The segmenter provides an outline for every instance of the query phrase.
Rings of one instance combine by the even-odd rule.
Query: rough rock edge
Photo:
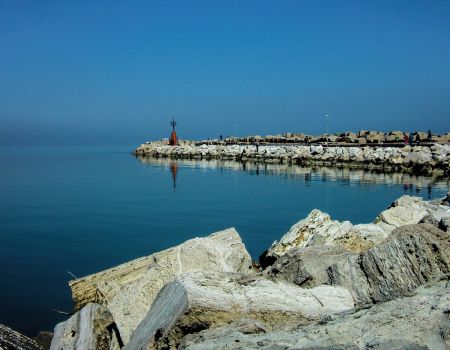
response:
[[[419,288],[407,296],[384,303],[376,305],[369,309],[365,308],[352,312],[343,313],[325,318],[311,325],[290,328],[282,331],[266,332],[257,329],[264,329],[264,325],[255,327],[252,321],[244,321],[244,325],[237,327],[236,323],[186,336],[178,349],[187,350],[224,349],[329,349],[393,349],[402,350],[425,349],[447,349],[450,344],[450,283],[448,274]]]
[[[9,350],[44,350],[40,345],[30,338],[4,325],[0,324],[0,349]]]

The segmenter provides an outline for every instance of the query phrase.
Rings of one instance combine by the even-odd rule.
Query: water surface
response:
[[[233,226],[238,230],[247,248],[254,259],[293,225],[315,208],[328,212],[335,219],[360,223],[369,222],[392,201],[404,194],[418,195],[427,198],[443,197],[449,188],[448,180],[399,174],[381,174],[359,170],[295,167],[280,165],[261,165],[214,161],[174,161],[159,159],[136,158],[129,154],[133,146],[110,148],[0,148],[0,264],[2,271],[0,294],[0,322],[32,336],[42,329],[50,329],[65,318],[50,309],[71,311],[72,303],[67,282],[71,278],[67,272],[82,276],[173,246],[193,237],[204,235]]]

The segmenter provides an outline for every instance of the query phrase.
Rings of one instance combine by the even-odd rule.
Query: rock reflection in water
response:
[[[176,162],[172,161],[171,163],[170,161],[170,170],[172,175],[173,183],[173,188],[176,189],[176,182],[178,167]]]
[[[174,188],[176,188],[176,181],[177,173],[180,168],[218,169],[236,171],[243,171],[251,175],[264,175],[281,176],[287,179],[298,180],[302,180],[307,184],[312,181],[337,181],[345,183],[358,183],[362,185],[380,184],[393,185],[403,185],[404,194],[420,194],[421,196],[431,198],[433,192],[433,188],[440,189],[446,189],[450,187],[450,179],[441,177],[421,176],[405,173],[394,173],[396,172],[385,173],[360,169],[329,167],[306,167],[294,166],[286,164],[268,164],[252,162],[243,162],[220,160],[176,160],[164,158],[157,158],[141,156],[136,157],[141,164],[169,168],[172,174]]]

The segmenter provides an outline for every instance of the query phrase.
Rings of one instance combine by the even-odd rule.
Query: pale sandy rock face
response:
[[[334,220],[327,214],[315,209],[304,219],[295,224],[280,240],[273,243],[266,253],[261,256],[260,263],[265,268],[287,252],[292,249],[318,245],[340,246],[355,252],[365,251],[385,240],[395,228],[407,225],[418,224],[425,216],[430,215],[438,222],[444,217],[448,216],[448,206],[423,201],[420,197],[402,196],[392,204],[390,208],[379,214],[373,223],[354,225],[347,221],[341,222]]]
[[[124,349],[149,349],[176,348],[181,340],[186,334],[194,333],[207,328],[219,326],[240,318],[251,318],[263,322],[271,329],[275,329],[279,326],[294,322],[306,324],[325,316],[352,309],[354,305],[352,297],[347,289],[341,287],[321,286],[310,289],[303,289],[287,282],[271,280],[260,276],[247,276],[240,274],[213,272],[191,272],[179,277],[162,289],[147,315],[133,334],[129,343]]]
[[[120,350],[120,342],[114,329],[114,321],[112,316],[106,307],[96,304],[90,303],[81,310],[73,315],[66,321],[59,324],[55,327],[54,334],[51,344],[50,350],[89,350],[93,349],[104,350]]]
[[[108,307],[113,316],[125,344],[127,343],[133,331],[146,315],[156,296],[163,286],[172,281],[179,275],[187,271],[204,270],[250,273],[251,259],[235,229],[228,229],[203,238],[195,238],[175,247],[127,263],[71,282],[72,293],[77,309],[89,302],[96,302]]]
[[[390,208],[380,213],[375,220],[374,223],[381,227],[388,232],[392,232],[395,228],[406,225],[417,224],[427,215],[432,215],[439,221],[442,216],[445,215],[447,208],[444,206],[424,201],[421,197],[402,196],[392,204]]]
[[[329,320],[306,326],[299,326],[284,330],[269,332],[261,324],[247,320],[241,321],[238,328],[237,323],[218,328],[210,329],[185,337],[179,349],[188,350],[225,349],[229,350],[236,349],[350,349],[362,350],[369,349],[396,349],[400,350],[439,349],[448,349],[450,345],[450,324],[448,320],[448,316],[450,301],[449,281],[445,280],[426,287],[421,287],[411,296],[401,298],[350,314],[333,315]]]
[[[386,237],[383,230],[371,224],[354,226],[348,221],[341,222],[331,219],[329,215],[319,210],[315,209],[304,219],[295,224],[279,241],[275,241],[269,249],[266,254],[261,257],[260,261],[262,266],[265,267],[292,249],[320,245],[341,246],[351,250],[358,251],[366,250],[375,244],[374,240],[380,241]]]

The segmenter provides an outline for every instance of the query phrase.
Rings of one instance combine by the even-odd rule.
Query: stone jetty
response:
[[[428,201],[418,197],[402,196],[375,217],[372,223],[354,225],[348,221],[333,220],[329,215],[317,209],[295,224],[262,254],[259,263],[252,262],[237,231],[231,228],[202,238],[194,238],[172,248],[70,282],[76,312],[66,321],[55,326],[51,349],[218,349],[313,349],[448,349],[450,345],[450,197]]]
[[[332,145],[313,144],[309,145],[289,144],[211,144],[188,142],[182,142],[177,146],[169,146],[164,142],[159,141],[143,143],[132,152],[139,158],[145,157],[177,159],[216,160],[230,160],[244,162],[257,162],[267,164],[289,164],[305,166],[324,166],[358,168],[388,172],[408,172],[418,174],[446,176],[450,176],[450,144],[436,144],[425,146],[419,146],[385,147],[380,145],[372,147],[357,145]]]

